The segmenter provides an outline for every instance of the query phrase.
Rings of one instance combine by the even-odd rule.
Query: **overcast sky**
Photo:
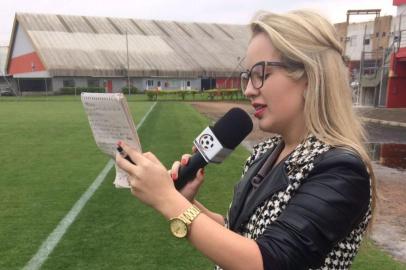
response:
[[[227,23],[236,24],[246,24],[257,10],[267,10],[275,12],[283,12],[300,8],[316,10],[334,23],[346,21],[346,9],[382,9],[381,15],[396,15],[396,7],[392,7],[393,0],[284,0],[181,0],[69,0],[0,0],[0,45],[8,45],[11,33],[15,12],[25,12],[58,14],[104,16],[149,19]],[[358,21],[373,19],[373,16],[358,16]]]

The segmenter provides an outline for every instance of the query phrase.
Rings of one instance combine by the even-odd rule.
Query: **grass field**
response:
[[[213,93],[209,94],[208,92],[199,92],[194,95],[196,96],[189,95],[185,95],[184,100],[179,94],[158,95],[158,101],[216,101],[220,102],[224,100],[225,101],[240,102],[250,102],[246,99],[242,99],[239,95],[238,99],[234,96],[223,96],[225,97],[218,96]],[[61,102],[68,101],[80,101],[80,94],[76,95],[56,95],[42,96],[4,97],[0,97],[0,101],[29,101],[57,101]],[[148,98],[147,94],[140,93],[138,94],[126,95],[127,100],[132,101],[144,101],[148,102],[153,101]]]
[[[40,246],[106,165],[109,159],[97,149],[79,99],[70,97],[53,97],[46,99],[0,99],[0,269],[21,269],[37,251]],[[169,232],[167,221],[153,210],[141,204],[126,190],[114,189],[112,182],[115,172],[111,171],[41,268],[43,269],[212,269],[212,263],[201,255],[185,241],[173,239]],[[168,166],[184,152],[189,152],[194,138],[209,122],[186,103],[165,102],[157,104],[138,132],[145,151],[152,151]],[[231,199],[233,186],[240,176],[242,164],[249,153],[244,149],[239,147],[221,166],[209,166],[206,171],[206,182],[198,198],[209,208],[224,214]],[[406,269],[405,265],[396,262],[379,250],[370,242],[366,242],[352,269]],[[129,102],[135,122],[139,122],[153,103],[145,102]]]

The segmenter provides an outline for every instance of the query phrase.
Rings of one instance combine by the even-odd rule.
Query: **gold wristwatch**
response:
[[[189,227],[188,227],[192,222],[201,212],[195,205],[192,205],[179,216],[171,219],[169,220],[170,224],[170,228],[171,232],[174,236],[178,238],[182,238],[186,237],[188,233]]]

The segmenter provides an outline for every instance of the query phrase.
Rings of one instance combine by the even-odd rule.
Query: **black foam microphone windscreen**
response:
[[[238,146],[251,131],[252,131],[253,125],[252,121],[249,115],[243,110],[239,108],[232,108],[221,118],[216,122],[212,129],[214,134],[224,147],[229,149],[233,149]]]

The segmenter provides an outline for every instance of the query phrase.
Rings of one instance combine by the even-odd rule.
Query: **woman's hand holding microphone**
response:
[[[199,169],[194,179],[186,184],[181,190],[177,191],[174,184],[177,179],[180,166],[187,166],[191,155],[187,154],[183,154],[181,161],[175,161],[172,166],[171,170],[167,171],[164,166],[155,155],[149,152],[145,153],[140,153],[123,142],[119,142],[118,144],[130,158],[134,162],[132,163],[119,154],[116,155],[116,162],[118,166],[129,174],[129,182],[132,194],[144,203],[152,207],[168,218],[177,215],[171,212],[171,205],[177,204],[182,200],[178,197],[183,197],[192,203],[200,187],[204,180],[204,169]],[[196,152],[195,147],[192,151]]]
[[[190,181],[181,189],[179,191],[182,195],[192,203],[194,202],[194,199],[198,191],[204,180],[204,168],[202,168],[198,170],[198,171],[195,178],[191,181]],[[170,175],[173,180],[175,181],[178,179],[180,166],[187,166],[191,156],[190,154],[185,154],[181,156],[181,161],[175,161],[172,166],[171,170],[169,170]],[[192,151],[195,152],[198,150],[193,146]]]

